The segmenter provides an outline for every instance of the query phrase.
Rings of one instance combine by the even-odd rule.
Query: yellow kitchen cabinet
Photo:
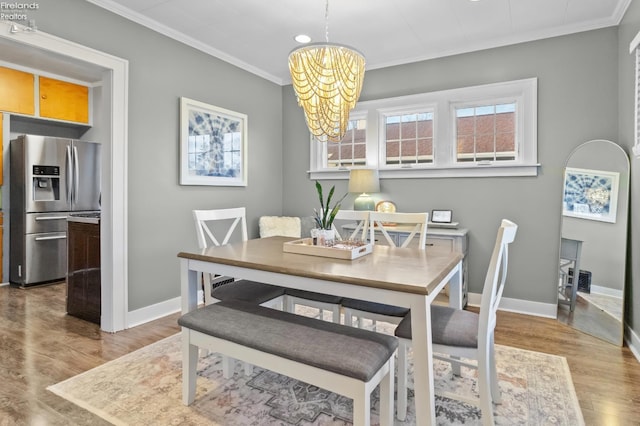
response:
[[[88,87],[50,78],[39,76],[39,93],[40,97],[39,101],[40,113],[40,118],[49,118],[76,122],[85,123],[89,123],[89,91]]]
[[[35,111],[34,98],[34,75],[29,73],[24,72],[4,67],[0,67],[0,111],[4,111],[30,115],[34,115]]]

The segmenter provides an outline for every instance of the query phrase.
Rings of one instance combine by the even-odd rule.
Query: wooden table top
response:
[[[374,244],[372,253],[353,260],[347,260],[283,252],[283,244],[296,238],[278,237],[268,237],[190,252],[179,252],[178,258],[202,261],[317,279],[424,295],[429,294],[462,259],[462,254],[446,248],[429,247],[425,250],[410,248],[397,248]]]

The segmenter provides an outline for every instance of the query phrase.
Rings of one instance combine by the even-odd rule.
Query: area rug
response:
[[[196,399],[190,407],[182,405],[181,374],[181,337],[177,334],[52,386],[47,389],[116,425],[346,425],[351,423],[352,403],[349,399],[256,367],[251,377],[244,376],[242,364],[237,363],[234,376],[229,381],[222,377],[220,358],[215,353],[200,358]],[[494,410],[496,425],[579,425],[584,423],[565,358],[497,345],[496,354],[503,401]],[[436,396],[436,415],[438,425],[481,424],[480,411],[475,407],[455,400]],[[453,376],[447,363],[435,360],[436,392],[453,392],[476,396],[475,371],[463,368],[461,377]],[[415,424],[414,394],[410,390],[409,410],[406,422],[395,421],[398,426]],[[373,396],[372,425],[378,425],[378,400],[376,391]]]

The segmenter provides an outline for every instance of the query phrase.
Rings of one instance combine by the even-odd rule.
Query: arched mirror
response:
[[[614,142],[603,140],[592,140],[577,147],[566,161],[563,180],[558,296],[558,320],[579,330],[617,345],[623,345],[623,318],[625,273],[627,246],[627,234],[629,187],[629,160],[624,150]]]

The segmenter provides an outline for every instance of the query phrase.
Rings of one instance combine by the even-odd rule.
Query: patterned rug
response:
[[[265,370],[255,368],[252,377],[245,377],[241,363],[237,363],[234,376],[226,381],[222,376],[220,359],[215,353],[200,358],[196,401],[189,407],[182,405],[181,374],[181,337],[177,334],[52,386],[47,389],[116,425],[347,425],[351,422],[352,401],[346,398]],[[495,420],[497,425],[579,425],[584,423],[565,358],[497,345],[496,349],[498,369],[503,402],[495,408]],[[454,400],[436,396],[437,421],[438,425],[481,424],[480,413],[476,407]],[[452,376],[449,364],[435,360],[436,391],[477,395],[475,388],[475,371],[463,368],[461,377]],[[415,424],[414,394],[410,390],[409,410],[406,422],[395,421],[398,426]],[[373,397],[372,425],[378,425],[378,403],[376,390]]]

